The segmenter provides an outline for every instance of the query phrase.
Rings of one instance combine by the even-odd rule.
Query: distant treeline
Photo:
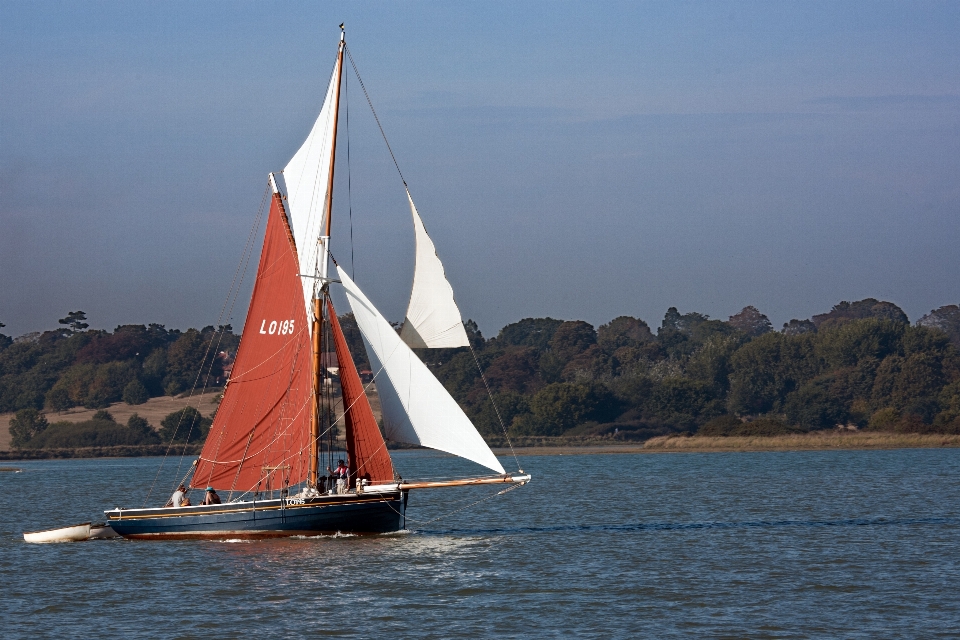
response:
[[[474,349],[422,350],[418,353],[465,409],[485,436],[500,436],[504,427],[513,436],[580,436],[640,439],[671,433],[698,433],[714,435],[764,435],[845,427],[920,433],[960,433],[960,307],[951,304],[931,312],[911,326],[905,313],[892,303],[869,299],[838,304],[830,311],[805,320],[792,320],[779,331],[753,306],[723,321],[670,308],[655,332],[642,320],[624,315],[596,328],[585,322],[531,317],[503,327],[495,338],[485,339],[472,320],[464,323]],[[152,396],[174,395],[198,385],[219,385],[240,341],[229,326],[180,332],[157,325],[123,325],[112,331],[88,331],[83,312],[73,312],[59,322],[64,329],[12,338],[0,334],[0,411],[23,411],[20,446],[55,447],[63,443],[45,441],[76,430],[69,442],[90,441],[82,446],[149,445],[153,438],[197,441],[209,426],[209,417],[170,414],[158,434],[138,423],[121,427],[103,415],[82,427],[46,429],[45,418],[36,410],[61,411],[76,405],[97,409],[121,400],[138,405]],[[359,369],[369,369],[360,335],[351,313],[340,320]],[[170,430],[187,420],[191,436]]]
[[[921,433],[960,433],[960,309],[955,305],[940,307],[911,326],[905,313],[892,303],[869,299],[838,304],[830,311],[807,320],[792,320],[779,331],[753,306],[723,321],[694,312],[684,314],[669,308],[655,334],[643,320],[623,315],[596,329],[586,322],[532,317],[504,327],[494,339],[484,339],[473,322],[465,323],[497,407],[491,403],[473,355],[466,349],[419,352],[426,362],[467,411],[485,436],[502,434],[501,422],[512,436],[599,436],[635,439],[680,432],[716,435],[767,435],[843,427]],[[360,335],[349,331],[356,354]]]
[[[114,331],[87,330],[86,315],[81,311],[75,311],[59,321],[63,329],[29,334],[14,339],[0,333],[0,413],[29,408],[61,411],[77,406],[99,410],[122,400],[134,405],[144,403],[151,397],[177,394],[195,387],[214,386],[223,384],[224,368],[235,353],[239,340],[229,325],[184,331],[170,330],[159,324],[118,326]]]

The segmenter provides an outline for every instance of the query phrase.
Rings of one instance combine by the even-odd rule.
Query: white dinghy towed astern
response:
[[[29,543],[51,543],[85,541],[89,539],[90,535],[91,522],[53,529],[31,532],[24,532],[23,536],[25,541]]]
[[[120,537],[113,529],[110,525],[101,522],[92,524],[91,525],[88,539],[92,540],[111,539],[119,539]]]

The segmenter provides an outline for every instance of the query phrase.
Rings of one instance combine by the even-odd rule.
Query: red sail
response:
[[[338,321],[336,313],[328,297],[327,304],[339,367],[339,375],[345,414],[344,419],[352,487],[357,477],[366,479],[372,484],[391,483],[394,479],[394,469],[384,441],[374,416]]]
[[[308,474],[311,383],[312,375],[310,329],[307,321],[297,257],[279,196],[273,195],[258,271],[237,355],[229,382],[204,446],[191,484],[196,488],[211,486],[219,490],[238,491],[281,489],[304,480]]]

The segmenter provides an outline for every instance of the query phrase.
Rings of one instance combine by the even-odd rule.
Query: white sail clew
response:
[[[338,272],[363,337],[375,376],[381,404],[386,435],[390,439],[440,450],[475,462],[499,473],[504,473],[504,469],[461,408],[429,370],[400,338],[397,333],[342,269],[338,266]]]
[[[412,348],[447,348],[469,346],[468,338],[463,326],[460,312],[454,299],[452,287],[446,278],[444,268],[436,252],[435,247],[426,230],[408,190],[407,192],[414,224],[416,244],[416,254],[413,286],[405,320],[400,335],[402,340]]]
[[[337,79],[340,73],[339,64],[336,63],[319,116],[304,143],[283,170],[282,180],[275,180],[276,187],[286,199],[286,206],[298,254],[300,273],[308,276],[325,275],[326,256],[321,244],[328,213],[325,209],[334,131]],[[312,278],[302,278],[307,317],[313,318],[312,303],[314,288],[318,281]]]

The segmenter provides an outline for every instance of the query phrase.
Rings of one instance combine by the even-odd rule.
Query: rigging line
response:
[[[207,368],[207,377],[204,382],[201,392],[198,399],[196,408],[199,413],[201,403],[209,382],[209,376],[212,370],[217,354],[226,332],[225,325],[220,324],[223,320],[224,312],[229,302],[229,310],[226,311],[227,318],[232,319],[235,306],[239,295],[241,283],[245,280],[245,275],[249,266],[250,258],[252,256],[254,244],[252,240],[256,235],[255,231],[259,228],[259,221],[262,220],[262,214],[264,207],[264,200],[269,197],[270,185],[268,181],[255,224],[248,236],[248,240],[241,258],[242,271],[240,271],[239,281],[237,281],[237,273],[234,274],[234,279],[218,318],[219,331],[216,346],[213,350],[213,355]],[[192,422],[185,441],[178,465],[178,474],[182,467],[182,463],[189,443],[190,436],[196,423]],[[209,353],[213,340],[211,339],[208,343],[207,351],[204,355],[198,374],[198,378],[202,374],[203,366]],[[189,406],[194,391],[196,390],[197,381],[196,379],[190,393],[187,404]],[[183,418],[183,411],[174,434],[178,431]],[[196,469],[191,468],[184,478]],[[236,287],[233,286],[236,281]]]
[[[381,134],[400,177],[409,196],[409,189],[386,135],[378,116],[373,106],[372,101],[365,87],[349,48],[345,44],[344,47],[368,104],[372,112]],[[498,408],[492,394],[488,383],[471,344],[470,348],[498,419],[500,425],[512,454],[515,459],[518,469],[520,469],[519,461],[507,432]]]
[[[482,368],[472,345],[468,338],[468,345],[481,377],[496,415],[500,424],[503,433],[519,470],[522,474],[523,470],[520,466],[518,458],[508,434],[500,412]]]
[[[349,114],[349,100],[348,83],[349,74],[346,74],[344,86],[345,100],[345,104],[347,147],[347,167],[348,189],[348,207],[350,230],[351,262],[351,278],[355,280],[354,248],[352,214],[352,186],[351,163],[350,129]]]
[[[393,151],[383,129],[378,116],[373,106],[372,102],[363,82],[349,48],[345,43],[344,48],[347,54],[357,78],[365,96],[391,157],[405,187],[408,187]]]
[[[255,237],[263,214],[264,206],[270,190],[269,181],[263,194],[257,215],[250,230],[243,250],[224,303],[224,308],[233,294],[233,302],[230,306],[230,317],[232,317],[233,308],[246,272],[253,249]],[[166,449],[163,458],[143,504],[144,509],[149,500],[168,456],[173,447],[173,442],[180,425],[179,421],[171,438],[171,442]],[[223,311],[222,307],[220,317],[222,322]]]
[[[203,385],[197,401],[196,411],[200,416],[201,420],[195,420],[191,421],[180,456],[177,473],[179,474],[187,449],[190,445],[190,437],[194,429],[199,428],[202,417],[200,406],[209,383],[209,377],[218,353],[225,332],[224,325],[220,324],[223,320],[223,316],[231,296],[229,292],[227,298],[222,306],[218,320],[218,324],[221,328],[216,347],[213,351],[213,355],[207,368],[207,374],[203,379]],[[203,374],[203,368],[206,363],[207,355],[210,354],[213,343],[213,338],[208,343],[192,388],[186,404],[189,406],[197,386]],[[230,315],[239,293],[239,285],[233,297],[233,302],[230,306]],[[181,423],[185,412],[185,408],[180,417]],[[270,185],[268,180],[267,190],[269,193]]]
[[[235,271],[234,278],[218,318],[218,324],[221,328],[214,353],[218,353],[225,331],[225,325],[222,325],[224,313],[229,302],[228,317],[232,318],[233,309],[240,291],[240,285],[245,278],[245,274],[249,264],[249,259],[252,254],[252,248],[254,244],[252,240],[255,236],[255,231],[259,226],[259,222],[262,218],[262,213],[264,205],[264,200],[268,197],[269,183],[265,191],[258,217],[253,228],[248,236],[248,241],[243,252],[238,270],[240,274],[239,282]],[[199,377],[203,371],[203,367],[210,352],[210,348],[213,343],[212,338],[208,343],[206,351],[201,362],[197,380],[195,380],[186,404],[189,406],[198,382]],[[179,475],[186,449],[189,444],[189,439],[194,425],[192,421],[178,464],[177,473]],[[182,423],[186,407],[182,411],[167,451],[173,448],[173,441]],[[196,409],[199,413],[200,404],[207,387],[207,380],[205,380],[198,400]],[[212,369],[216,355],[211,358],[207,373],[208,377]],[[243,267],[241,272],[239,267]]]

